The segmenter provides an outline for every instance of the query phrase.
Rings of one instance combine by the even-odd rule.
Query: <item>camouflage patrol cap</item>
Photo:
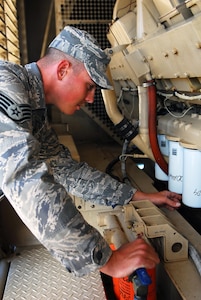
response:
[[[100,48],[97,42],[94,37],[85,31],[76,28],[71,26],[66,26],[56,37],[50,44],[49,47],[55,48],[67,54],[84,63],[85,68],[93,81],[99,86],[104,89],[113,89],[106,75],[106,69],[108,64],[110,60],[109,56]]]

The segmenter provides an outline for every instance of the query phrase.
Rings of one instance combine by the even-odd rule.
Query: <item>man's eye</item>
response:
[[[95,85],[93,84],[88,84],[88,91],[93,91],[91,90],[95,89]]]

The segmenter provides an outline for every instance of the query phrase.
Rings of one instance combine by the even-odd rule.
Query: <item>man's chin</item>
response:
[[[77,111],[81,109],[81,105],[77,105],[73,107],[68,107],[63,109],[62,112],[63,113],[67,115],[72,115]]]
[[[68,109],[66,110],[62,110],[62,113],[66,115],[72,115],[78,110],[76,109],[70,109],[72,110]]]

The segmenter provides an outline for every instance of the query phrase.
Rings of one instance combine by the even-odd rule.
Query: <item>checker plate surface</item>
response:
[[[95,272],[87,276],[79,278],[73,276],[65,270],[65,268],[50,255],[47,250],[42,247],[36,247],[38,248],[25,249],[20,252],[20,254],[14,257],[11,262],[7,281],[3,298],[3,300],[79,300],[106,300],[103,284],[99,272]]]

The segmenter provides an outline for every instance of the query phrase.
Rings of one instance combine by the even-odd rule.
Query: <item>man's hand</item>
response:
[[[132,198],[132,201],[139,200],[149,200],[153,203],[158,206],[164,206],[171,210],[173,210],[178,208],[181,206],[181,202],[182,196],[179,194],[165,190],[166,191],[163,191],[155,193],[144,193],[140,191],[136,191]]]
[[[113,252],[110,258],[106,264],[100,269],[101,272],[113,277],[120,278],[131,275],[136,269],[143,267],[147,269],[154,268],[160,261],[158,256],[153,247],[151,246],[142,239],[137,239],[134,241],[126,244],[121,247]]]

